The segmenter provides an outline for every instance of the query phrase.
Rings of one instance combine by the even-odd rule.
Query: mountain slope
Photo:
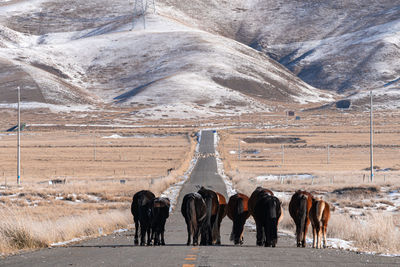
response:
[[[158,118],[167,116],[174,117],[198,117],[268,110],[274,107],[268,103],[302,103],[326,101],[332,100],[332,96],[308,85],[266,55],[233,40],[199,30],[189,25],[196,23],[189,16],[180,13],[174,9],[175,15],[169,16],[171,8],[162,4],[157,9],[158,15],[149,15],[145,30],[139,21],[132,32],[128,3],[124,1],[113,1],[112,5],[107,1],[79,1],[79,5],[74,1],[35,1],[28,6],[23,6],[24,2],[17,4],[20,8],[11,5],[6,8],[0,8],[0,13],[4,15],[2,35],[3,44],[0,50],[0,58],[9,60],[7,64],[14,64],[20,73],[13,73],[17,76],[29,76],[31,80],[28,86],[23,86],[23,91],[32,88],[32,101],[59,104],[65,103],[88,104],[102,103],[125,107],[136,107],[141,110],[135,116]],[[0,85],[0,90],[9,92],[10,87]],[[0,96],[0,102],[6,102],[10,100]],[[33,99],[33,95],[41,95],[41,98]]]
[[[389,83],[395,85],[396,89],[390,89],[394,95],[400,95],[400,67],[397,63],[400,57],[400,7],[397,2],[388,0],[380,1],[369,0],[365,1],[335,1],[325,0],[317,1],[299,0],[295,1],[257,0],[237,1],[207,0],[191,5],[185,5],[177,0],[166,0],[162,3],[176,6],[182,12],[194,18],[195,24],[208,31],[214,32],[232,38],[263,52],[284,65],[300,78],[315,87],[346,94],[361,92],[365,89],[379,88],[384,91],[389,89],[383,86]]]

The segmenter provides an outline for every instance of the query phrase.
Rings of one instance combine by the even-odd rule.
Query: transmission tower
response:
[[[134,29],[139,20],[142,18],[144,30],[146,27],[146,22],[145,17],[148,10],[152,9],[152,12],[155,13],[155,0],[134,0],[134,9],[132,25],[132,29]]]

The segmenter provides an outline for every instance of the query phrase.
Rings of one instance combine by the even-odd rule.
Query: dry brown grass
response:
[[[8,209],[3,211],[0,217],[0,249],[1,253],[9,253],[18,250],[40,248],[46,247],[55,242],[60,242],[72,239],[78,237],[100,235],[110,233],[115,229],[126,228],[131,222],[131,216],[128,210],[113,210],[105,212],[92,211],[79,215],[68,215],[62,214],[54,215],[49,218],[44,218],[38,217],[36,213],[31,213],[29,209],[20,210],[17,212]]]
[[[10,177],[11,173],[15,171],[15,135],[2,135],[0,141],[0,163],[7,179],[7,187],[0,188],[0,252],[5,254],[23,249],[34,249],[48,246],[52,243],[69,240],[78,237],[99,235],[99,227],[102,233],[109,233],[116,229],[131,227],[132,219],[130,208],[132,197],[139,190],[148,189],[158,195],[172,184],[178,181],[189,167],[191,159],[194,155],[195,141],[190,137],[191,131],[183,131],[175,129],[141,129],[137,131],[123,130],[111,130],[96,131],[96,158],[94,158],[93,134],[89,131],[24,132],[22,152],[22,186],[18,188]],[[67,178],[66,184],[49,185],[48,180]],[[100,138],[117,134],[128,137],[115,139]],[[119,181],[125,179],[125,184]]]
[[[334,114],[327,114],[303,113],[301,121],[294,121],[292,117],[287,124],[281,117],[265,117],[264,126],[271,127],[266,129],[253,128],[229,129],[220,132],[220,154],[226,163],[226,172],[231,173],[238,171],[251,175],[274,174],[329,173],[330,176],[338,178],[347,173],[352,173],[358,177],[357,182],[363,179],[363,176],[370,173],[364,169],[369,168],[369,127],[367,114],[343,114],[341,118]],[[378,166],[382,169],[389,168],[393,170],[400,170],[400,163],[398,155],[400,147],[400,131],[398,127],[400,119],[399,115],[393,117],[391,113],[376,113],[375,137],[374,141],[375,149],[374,165]],[[389,181],[393,178],[390,174],[394,173],[398,175],[399,171],[376,173],[377,179]],[[283,138],[298,138],[303,142],[297,143],[287,143]],[[253,143],[242,141],[249,139],[259,140]],[[265,143],[262,139],[269,142],[274,139],[276,143]],[[239,143],[241,153],[239,159]],[[329,146],[329,159],[328,156],[328,144]]]
[[[277,191],[292,192],[301,189],[323,196],[327,201],[336,205],[339,211],[335,211],[332,204],[332,218],[328,227],[328,236],[353,241],[361,250],[400,254],[400,245],[398,241],[400,236],[399,209],[389,212],[382,205],[395,205],[390,201],[382,199],[382,188],[397,189],[400,182],[400,161],[399,154],[400,146],[399,113],[377,112],[375,119],[375,149],[374,164],[387,171],[375,172],[374,183],[369,182],[369,173],[366,169],[369,165],[369,126],[368,114],[357,114],[353,113],[337,115],[329,112],[318,114],[312,112],[301,114],[301,121],[295,121],[290,117],[286,123],[284,116],[264,117],[264,122],[257,127],[239,128],[241,129],[230,128],[220,132],[219,153],[224,163],[225,173],[231,178],[235,188],[249,196],[258,185]],[[308,174],[313,175],[315,179],[290,179],[266,181],[257,181],[258,176],[271,174],[276,176],[285,175]],[[294,232],[295,228],[292,220],[287,211],[287,200],[283,200],[284,218],[279,227]],[[350,209],[358,209],[362,215],[353,215]],[[289,139],[298,143],[287,143]]]
[[[45,181],[58,178],[63,179],[115,179],[154,178],[166,176],[168,169],[176,169],[180,167],[192,149],[189,136],[190,132],[169,132],[161,131],[154,134],[148,129],[141,129],[140,131],[124,130],[102,130],[92,131],[84,130],[76,132],[72,131],[58,131],[44,132],[23,131],[21,138],[22,142],[21,153],[22,181]],[[11,184],[15,182],[16,142],[16,135],[14,133],[0,136],[0,181]],[[116,134],[126,138],[106,138]]]
[[[346,240],[351,240],[355,242],[355,246],[364,251],[372,251],[382,253],[400,253],[400,242],[397,241],[400,239],[400,233],[396,225],[394,216],[390,214],[378,213],[371,213],[362,218],[354,218],[347,214],[333,214],[328,226],[328,236],[331,237],[340,238]]]

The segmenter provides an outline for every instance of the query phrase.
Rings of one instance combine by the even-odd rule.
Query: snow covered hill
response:
[[[184,5],[180,0],[165,0],[170,4],[178,7],[186,14],[194,18],[203,29],[220,34],[239,41],[267,54],[288,68],[300,78],[314,87],[338,92],[344,95],[349,95],[371,89],[376,89],[380,92],[388,91],[387,98],[380,98],[379,103],[383,107],[396,107],[386,104],[400,98],[400,67],[398,63],[400,59],[400,6],[398,1],[385,0],[381,1],[369,0],[332,1],[328,0],[313,1],[305,0],[274,0],[220,1],[210,0],[198,1],[193,5]],[[363,98],[362,94],[354,97]]]
[[[188,118],[271,110],[273,106],[267,105],[268,101],[285,103],[289,102],[306,103],[332,100],[332,96],[308,85],[266,55],[234,40],[204,31],[193,25],[195,20],[162,2],[157,8],[157,14],[148,14],[145,29],[139,20],[132,31],[132,4],[126,1],[54,1],[37,0],[33,1],[12,1],[0,7],[1,20],[0,49],[0,67],[5,78],[0,80],[0,102],[5,103],[15,102],[15,89],[19,84],[23,90],[24,101],[63,105],[111,104],[115,106],[136,107],[140,110],[137,116],[160,118],[164,116]]]
[[[145,29],[139,20],[132,31],[133,1],[79,0],[2,0],[0,6],[0,108],[15,102],[15,87],[22,86],[24,102],[74,106],[100,106],[131,107],[139,109],[137,116],[152,118],[170,117],[189,118],[270,110],[282,103],[323,103],[334,99],[333,94],[317,89],[306,82],[318,87],[342,92],[351,89],[361,89],[366,84],[379,88],[384,83],[392,82],[391,91],[396,92],[396,81],[399,71],[395,63],[398,50],[398,14],[399,8],[387,1],[380,6],[372,3],[373,10],[386,10],[386,16],[355,27],[355,21],[371,11],[362,11],[360,1],[353,5],[336,5],[327,1],[294,1],[234,0],[230,1],[210,0],[188,2],[179,0],[158,0],[156,14],[148,14]],[[340,13],[344,18],[334,25]],[[279,64],[276,60],[287,66],[291,71]],[[349,14],[357,14],[353,19]]]

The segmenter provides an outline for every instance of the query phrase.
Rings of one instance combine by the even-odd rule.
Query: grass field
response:
[[[224,164],[225,172],[239,191],[249,195],[259,185],[270,188],[279,194],[285,206],[285,217],[282,227],[293,232],[293,223],[287,213],[287,205],[291,195],[297,189],[306,189],[330,202],[333,209],[328,235],[354,241],[356,246],[364,250],[391,253],[400,253],[399,245],[389,237],[399,237],[400,218],[399,214],[400,168],[400,113],[379,111],[375,115],[374,156],[375,174],[373,183],[369,182],[369,113],[338,113],[325,110],[298,113],[300,120],[277,113],[194,121],[171,120],[154,122],[150,127],[148,122],[128,127],[101,126],[109,119],[117,119],[120,114],[110,114],[91,120],[83,116],[78,118],[65,114],[61,118],[44,114],[43,121],[32,123],[22,135],[22,187],[16,186],[16,134],[0,132],[0,208],[2,212],[0,226],[1,254],[28,248],[44,247],[50,244],[83,236],[93,236],[111,232],[116,229],[130,227],[132,222],[129,208],[132,196],[137,190],[150,189],[158,195],[170,185],[178,180],[188,168],[195,149],[194,130],[204,127],[219,128],[219,153]],[[0,116],[0,126],[6,130],[15,114]],[[66,184],[48,184],[53,179],[66,180]],[[381,235],[377,224],[385,228],[385,234]]]
[[[374,132],[374,180],[370,183],[370,140],[369,113],[332,113],[328,111],[323,113],[313,112],[306,112],[299,114],[301,120],[295,120],[295,117],[273,116],[253,117],[252,120],[259,120],[247,127],[227,129],[220,131],[219,153],[224,164],[225,172],[232,181],[235,188],[249,196],[257,186],[263,186],[278,192],[285,208],[285,217],[281,227],[294,232],[294,225],[287,211],[287,206],[294,191],[301,189],[309,191],[318,197],[322,197],[332,204],[332,217],[328,231],[328,236],[354,241],[354,245],[362,250],[386,253],[400,253],[399,243],[392,241],[400,239],[400,128],[400,113],[378,111],[375,115]]]
[[[0,133],[0,172],[2,186],[0,190],[0,253],[9,253],[18,250],[45,247],[55,242],[60,242],[83,236],[94,236],[109,233],[117,229],[130,227],[133,222],[130,212],[130,204],[134,193],[143,189],[149,189],[158,195],[170,185],[178,181],[189,167],[190,161],[194,154],[195,142],[190,131],[182,131],[178,129],[147,129],[133,130],[125,129],[111,130],[103,129],[89,130],[85,129],[79,130],[36,129],[28,127],[22,134],[21,163],[21,186],[16,186],[16,133]],[[53,184],[51,180],[65,180],[65,184]]]

